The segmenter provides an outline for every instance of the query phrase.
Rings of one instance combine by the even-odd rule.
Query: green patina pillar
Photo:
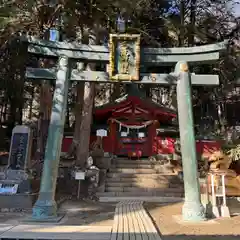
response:
[[[65,117],[66,109],[67,105],[68,91],[68,85],[69,73],[68,58],[64,56],[59,57],[58,68],[56,78],[56,85],[53,98],[51,117],[48,133],[45,155],[43,171],[41,179],[41,183],[39,195],[38,199],[35,204],[33,208],[32,217],[35,220],[53,220],[57,218],[57,206],[55,200],[55,196],[56,184],[58,173],[58,168],[61,150],[62,141],[64,129]]]
[[[200,221],[205,219],[204,207],[201,203],[200,192],[200,187],[198,177],[197,163],[196,150],[196,145],[193,120],[192,105],[191,82],[188,66],[187,62],[181,61],[183,62],[178,62],[175,68],[175,72],[178,76],[177,89],[178,114],[178,118],[180,131],[180,137],[182,158],[184,181],[185,196],[185,200],[182,211],[183,220],[190,221]]]

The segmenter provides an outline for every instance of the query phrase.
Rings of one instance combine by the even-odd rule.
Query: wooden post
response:
[[[64,127],[68,93],[68,69],[68,58],[62,55],[59,59],[57,75],[56,76],[56,85],[53,98],[52,110],[50,123],[48,133],[44,163],[44,166],[41,181],[41,185],[38,199],[35,204],[33,208],[32,217],[35,220],[50,220],[57,219],[57,206],[55,200],[55,196],[56,184],[58,173],[58,168],[60,156]]]
[[[149,140],[150,138],[149,151],[149,155],[152,156],[154,155],[154,143],[156,135],[156,128],[154,123],[152,124],[147,128],[149,128],[148,135]]]
[[[110,120],[110,133],[109,137],[111,140],[111,147],[112,155],[116,154],[115,153],[116,141],[116,130],[115,123]]]
[[[215,189],[215,177],[213,173],[211,175],[210,173],[211,179],[211,186],[212,202],[212,212],[214,217],[218,218],[220,217],[219,210],[217,206],[217,201]]]
[[[187,62],[178,62],[176,66],[175,71],[178,76],[177,87],[178,113],[179,126],[180,130],[180,137],[182,157],[183,171],[184,178],[185,200],[182,211],[183,219],[189,221],[199,221],[205,219],[204,207],[201,203],[200,191],[200,187],[198,177],[197,165],[196,150],[196,144],[194,130],[193,120],[192,105],[191,84],[190,75]]]

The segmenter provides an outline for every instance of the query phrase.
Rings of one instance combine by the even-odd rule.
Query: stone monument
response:
[[[32,136],[31,129],[26,126],[21,126],[19,125],[14,128],[12,132],[11,142],[8,163],[8,167],[0,177],[0,209],[14,209],[32,208],[32,201],[30,175],[28,174],[28,170],[30,166],[30,159],[32,140]]]
[[[9,156],[8,165],[10,169],[17,170],[27,170],[29,167],[30,162],[30,158],[32,143],[32,136],[31,129],[27,126],[17,125],[19,126],[14,127],[13,131],[12,132],[11,142]]]

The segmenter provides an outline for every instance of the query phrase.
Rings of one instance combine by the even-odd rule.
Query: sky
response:
[[[237,4],[235,4],[235,12],[237,16],[240,16],[240,0],[235,0],[236,3],[239,3]]]

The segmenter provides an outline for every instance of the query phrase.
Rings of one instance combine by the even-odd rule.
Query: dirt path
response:
[[[169,205],[163,205],[145,204],[147,210],[148,210],[160,232],[163,240],[226,240],[235,240],[240,239],[240,215],[233,217],[229,219],[216,219],[206,222],[198,224],[188,223],[181,221],[181,212],[182,202],[177,204]],[[239,206],[236,210],[236,205],[234,211],[239,210]]]

